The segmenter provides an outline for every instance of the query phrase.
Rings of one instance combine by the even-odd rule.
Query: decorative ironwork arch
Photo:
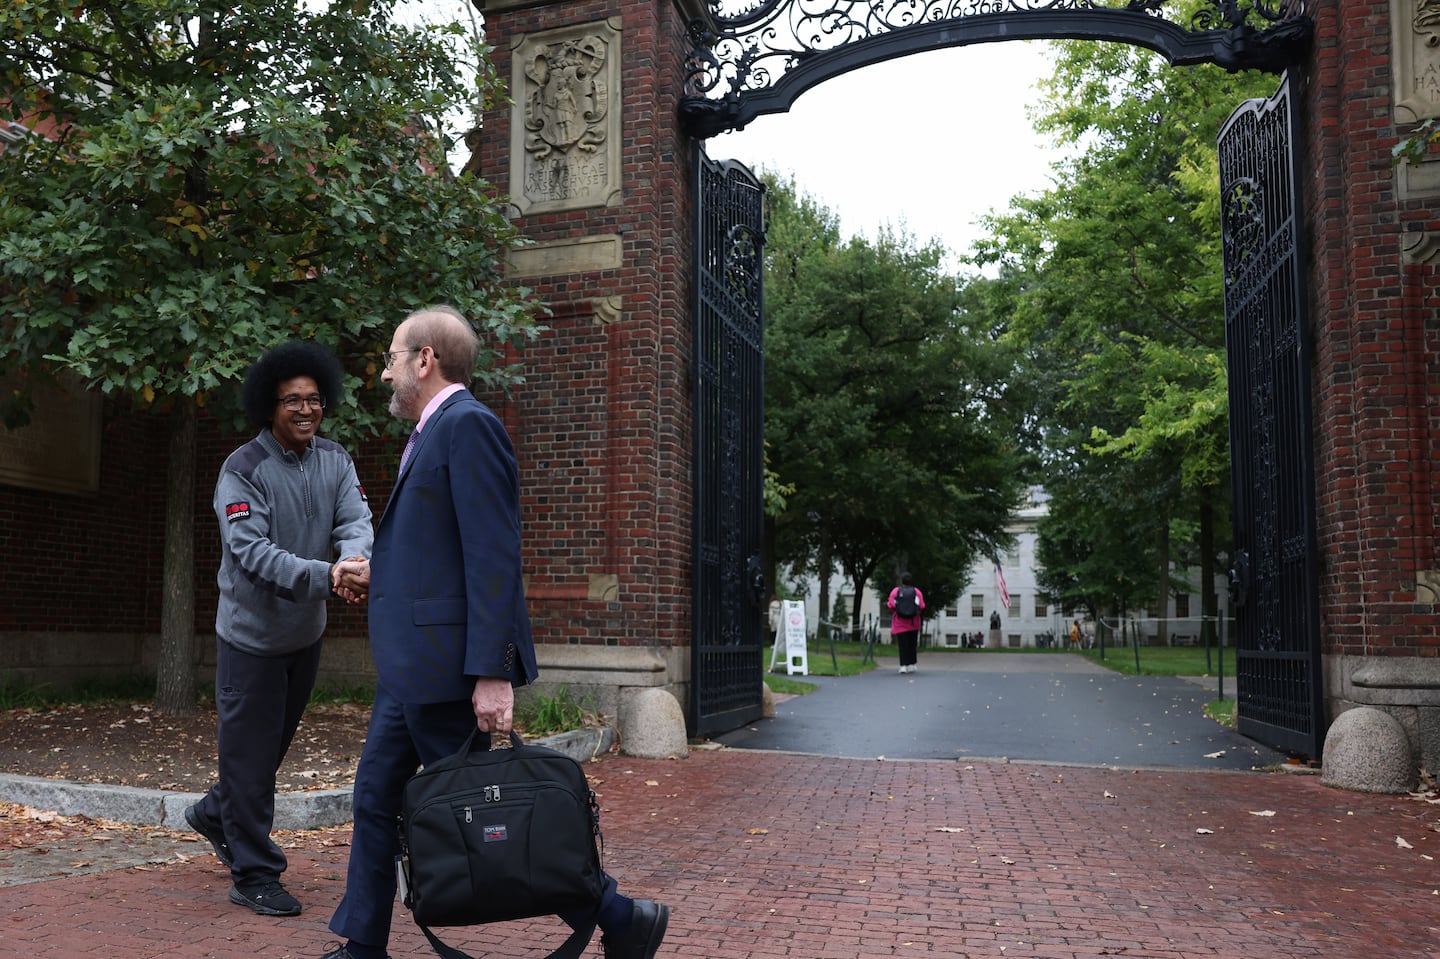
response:
[[[1255,69],[1278,74],[1299,61],[1309,47],[1314,28],[1301,0],[1258,0],[1246,6],[1234,0],[1202,0],[1204,7],[1184,24],[1165,18],[1164,0],[1130,0],[1122,6],[1106,6],[1102,0],[764,0],[740,13],[723,11],[724,0],[708,0],[708,14],[690,22],[685,94],[680,105],[680,121],[687,134],[702,139],[743,127],[758,116],[786,111],[802,93],[823,81],[864,66],[927,50],[1014,39],[1085,39],[1123,42],[1153,50],[1174,66],[1213,63],[1230,70]]]

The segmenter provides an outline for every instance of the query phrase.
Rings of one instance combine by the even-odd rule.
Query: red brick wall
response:
[[[1325,653],[1355,655],[1440,655],[1440,626],[1433,605],[1416,603],[1416,573],[1438,567],[1433,463],[1437,455],[1437,384],[1440,380],[1435,264],[1405,266],[1400,255],[1405,232],[1415,229],[1440,231],[1435,199],[1399,201],[1390,150],[1403,132],[1393,124],[1389,10],[1385,3],[1349,5],[1328,2],[1308,5],[1317,25],[1315,51],[1303,86],[1309,179],[1305,184],[1311,254],[1311,303],[1315,361],[1316,467],[1321,563],[1322,630]]]
[[[511,402],[495,402],[515,437],[522,475],[528,592],[538,642],[611,645],[688,645],[691,528],[689,145],[676,128],[685,27],[672,4],[585,2],[517,10],[486,11],[487,38],[494,46],[498,76],[511,77],[511,43],[525,34],[621,17],[622,90],[611,91],[612,103],[623,105],[622,198],[616,205],[536,214],[516,220],[524,235],[537,241],[619,234],[623,245],[621,268],[525,280],[553,308],[549,331],[523,355],[527,381]],[[481,173],[502,190],[509,187],[509,108],[486,113]],[[613,295],[623,296],[623,314],[617,322],[597,324],[591,301]],[[589,588],[595,577],[616,576],[618,593],[597,599]]]
[[[142,632],[159,628],[161,526],[156,520],[164,509],[164,424],[158,417],[127,413],[121,404],[106,402],[102,415],[99,493],[89,494],[56,494],[0,484],[0,632]]]

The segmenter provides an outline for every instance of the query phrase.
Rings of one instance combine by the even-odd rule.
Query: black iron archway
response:
[[[694,633],[692,647],[692,727],[698,735],[731,728],[759,716],[762,702],[763,596],[758,593],[763,459],[763,301],[760,290],[764,231],[762,190],[751,174],[738,164],[713,164],[699,141],[722,132],[741,129],[756,116],[787,111],[801,94],[822,81],[864,66],[923,51],[1011,39],[1082,39],[1128,43],[1155,51],[1173,65],[1216,64],[1231,70],[1254,69],[1280,74],[1299,63],[1308,50],[1314,27],[1300,0],[1240,4],[1232,0],[1203,0],[1199,11],[1183,23],[1168,19],[1165,0],[1131,0],[1118,6],[1085,0],[769,0],[731,11],[722,0],[709,0],[708,13],[689,25],[692,43],[678,121],[696,142],[694,196],[696,221]],[[1282,748],[1315,755],[1321,720],[1318,664],[1317,638],[1312,612],[1319,607],[1313,557],[1295,562],[1296,550],[1314,539],[1314,498],[1309,468],[1309,383],[1288,344],[1306,325],[1298,241],[1298,181],[1271,176],[1293,168],[1295,145],[1290,128],[1245,118],[1291,114],[1284,84],[1270,107],[1243,106],[1227,126],[1221,154],[1248,158],[1246,172],[1224,173],[1227,332],[1250,346],[1230,346],[1232,435],[1240,414],[1247,441],[1231,443],[1236,483],[1235,543],[1255,544],[1235,571],[1242,590],[1287,590],[1281,598],[1239,608],[1240,704],[1264,714],[1246,733]],[[1248,204],[1266,204],[1262,225],[1244,224]],[[1278,423],[1266,443],[1247,439]],[[1275,496],[1276,484],[1291,483],[1293,495]]]

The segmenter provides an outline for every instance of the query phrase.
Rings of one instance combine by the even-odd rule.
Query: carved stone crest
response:
[[[524,71],[533,84],[525,122],[526,134],[525,150],[537,159],[543,159],[556,150],[568,150],[573,147],[592,154],[607,137],[603,122],[608,113],[609,93],[603,72],[607,53],[605,41],[595,35],[548,44],[528,58]]]
[[[619,107],[620,25],[618,17],[601,22],[582,24],[522,37],[513,44],[511,195],[522,215],[551,210],[607,205],[620,199],[620,111]]]
[[[1394,116],[1397,123],[1409,124],[1440,115],[1440,0],[1390,0],[1392,47],[1391,69],[1393,78]]]

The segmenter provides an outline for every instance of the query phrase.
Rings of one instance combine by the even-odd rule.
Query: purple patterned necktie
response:
[[[400,471],[404,471],[406,465],[415,445],[418,434],[418,426],[411,434],[403,450],[400,465]]]

